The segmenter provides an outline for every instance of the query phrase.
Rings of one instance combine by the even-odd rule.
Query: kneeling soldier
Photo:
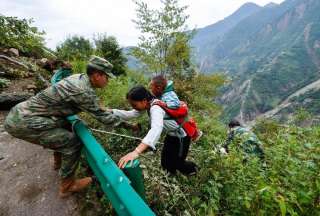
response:
[[[54,150],[54,169],[60,169],[59,172],[61,179],[59,190],[60,197],[65,197],[73,192],[77,192],[86,187],[92,182],[92,178],[88,177],[80,179],[75,179],[74,175],[79,162],[81,151],[83,145],[76,134],[66,128],[68,123],[65,119],[66,116],[77,114],[81,111],[85,111],[91,113],[96,119],[105,124],[112,125],[110,124],[120,123],[120,119],[108,111],[103,110],[99,105],[99,101],[94,89],[97,88],[102,88],[106,86],[109,78],[114,76],[111,72],[112,66],[107,60],[93,55],[87,66],[87,74],[76,74],[68,77],[40,92],[36,95],[12,108],[5,121],[5,128],[8,133],[17,138]]]

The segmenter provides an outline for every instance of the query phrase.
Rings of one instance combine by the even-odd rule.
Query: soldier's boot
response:
[[[74,192],[78,192],[90,185],[92,181],[92,179],[91,177],[87,177],[80,179],[74,179],[74,177],[69,177],[61,180],[60,186],[59,189],[59,194],[60,198],[64,198],[70,195]]]
[[[60,152],[55,152],[53,153],[54,159],[54,167],[53,165],[54,170],[59,170],[61,167],[61,163],[62,159],[61,154]]]

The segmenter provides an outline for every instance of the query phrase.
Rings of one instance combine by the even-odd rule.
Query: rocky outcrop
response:
[[[31,93],[1,93],[0,96],[0,110],[9,110],[9,109],[17,104],[26,100],[32,96],[34,95]]]
[[[42,89],[48,86],[49,84],[48,80],[50,76],[50,73],[42,69],[37,63],[37,59],[23,57],[19,57],[19,51],[14,49],[10,49],[8,50],[2,50],[0,53],[0,110],[8,110],[17,104],[21,102],[26,100]]]
[[[14,48],[10,48],[8,51],[8,53],[11,57],[12,56],[18,57],[19,55],[19,50]]]

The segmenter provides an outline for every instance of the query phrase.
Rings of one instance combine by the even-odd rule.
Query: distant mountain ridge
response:
[[[320,1],[316,0],[286,0],[281,5],[269,4],[245,17],[234,26],[226,32],[217,40],[213,41],[202,41],[202,44],[193,43],[200,54],[197,55],[197,63],[203,72],[209,73],[216,72],[224,72],[232,77],[232,81],[229,86],[225,87],[220,101],[225,107],[226,114],[225,118],[229,119],[236,116],[245,120],[251,120],[264,113],[274,108],[292,94],[320,78]],[[208,49],[204,50],[200,47],[205,47]],[[316,89],[314,95],[318,94]],[[319,111],[313,114],[320,114]],[[314,112],[315,108],[310,111]],[[308,109],[308,105],[304,108]]]
[[[242,6],[236,11],[232,14],[226,18],[214,24],[198,29],[196,34],[192,40],[191,45],[194,49],[194,54],[196,58],[196,61],[201,62],[205,62],[205,61],[209,54],[211,49],[212,49],[216,46],[223,36],[227,32],[234,27],[242,20],[247,17],[259,11],[263,8],[253,3],[247,3]],[[202,63],[200,63],[200,70],[203,72]]]

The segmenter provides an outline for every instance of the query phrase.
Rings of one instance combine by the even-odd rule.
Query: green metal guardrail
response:
[[[71,116],[66,117],[72,125],[75,132],[82,141],[84,145],[84,154],[91,168],[99,181],[104,192],[119,216],[155,216],[154,212],[150,209],[144,201],[145,198],[143,182],[138,180],[142,177],[142,172],[139,166],[139,161],[135,160],[132,167],[128,166],[123,170],[127,175],[132,177],[132,184],[136,187],[136,192],[131,186],[130,181],[127,177],[117,166],[110,156],[105,151],[85,125],[76,115]],[[70,71],[62,69],[55,73],[50,82],[53,84],[70,75]],[[140,196],[136,193],[140,193]]]

